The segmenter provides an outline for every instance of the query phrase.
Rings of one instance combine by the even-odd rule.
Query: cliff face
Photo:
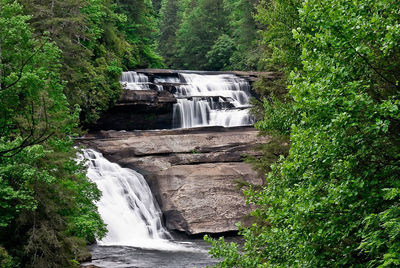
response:
[[[243,219],[250,211],[250,207],[245,205],[245,199],[242,193],[237,188],[238,182],[256,184],[261,185],[263,180],[248,164],[243,162],[243,155],[257,155],[252,149],[259,144],[268,142],[269,137],[259,137],[256,130],[250,127],[228,128],[213,127],[209,128],[182,130],[147,131],[120,132],[116,131],[103,131],[90,134],[83,138],[81,142],[102,152],[106,158],[123,166],[136,170],[144,175],[150,186],[164,214],[167,228],[175,230],[183,231],[189,234],[210,233],[217,233],[237,230],[235,223]]]
[[[173,104],[177,102],[176,98],[169,91],[145,90],[124,90],[123,93],[118,101],[113,107],[103,114],[101,118],[98,121],[96,126],[90,127],[94,130],[128,130],[159,129],[165,129],[172,128]]]

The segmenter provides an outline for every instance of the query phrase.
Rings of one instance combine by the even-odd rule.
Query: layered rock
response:
[[[91,127],[92,130],[123,130],[146,129],[159,129],[172,128],[173,104],[177,102],[176,98],[169,91],[145,90],[124,90],[123,93],[117,103],[110,109],[101,116],[96,125]]]
[[[269,137],[259,137],[256,130],[250,127],[228,128],[213,127],[198,129],[154,131],[135,131],[131,132],[105,131],[90,134],[83,138],[81,142],[103,153],[106,158],[123,166],[131,168],[143,174],[148,182],[164,214],[167,228],[174,230],[183,231],[189,234],[212,233],[219,233],[237,230],[235,224],[249,214],[251,208],[245,204],[245,199],[242,193],[237,188],[238,183],[262,184],[263,180],[252,168],[249,164],[243,162],[244,155],[258,155],[253,150],[255,146],[269,141]]]

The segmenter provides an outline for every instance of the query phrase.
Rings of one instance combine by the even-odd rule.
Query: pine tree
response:
[[[177,36],[177,49],[175,66],[179,68],[194,69],[207,69],[207,65],[208,61],[206,57],[207,53],[218,39],[218,38],[229,30],[226,10],[224,8],[224,1],[222,0],[215,1],[211,0],[200,0],[198,1],[188,1],[186,2],[181,24]]]
[[[176,53],[177,32],[181,21],[180,17],[180,13],[181,1],[177,0],[164,0],[161,2],[160,17],[159,35],[157,39],[157,44],[158,50],[160,54],[164,59],[164,63],[169,67],[174,67],[174,58],[176,57]]]

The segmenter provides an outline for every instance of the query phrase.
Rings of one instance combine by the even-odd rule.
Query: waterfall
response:
[[[179,74],[186,85],[182,85],[178,87],[176,95],[179,97],[204,96],[218,96],[228,98],[230,98],[235,107],[245,106],[249,106],[250,92],[250,87],[249,83],[245,80],[234,75],[222,74],[224,75],[205,75],[186,73],[181,73]]]
[[[102,197],[97,203],[99,212],[103,220],[107,225],[108,234],[101,241],[97,241],[99,245],[105,245],[109,246],[113,245],[134,246],[132,247],[166,250],[176,250],[181,251],[194,250],[176,243],[173,243],[167,240],[172,238],[168,231],[163,227],[161,219],[162,214],[153,196],[147,183],[142,175],[130,169],[121,167],[117,164],[109,161],[102,156],[102,154],[91,149],[84,149],[79,159],[87,159],[88,170],[87,171],[87,177],[94,182],[102,193]]]
[[[124,72],[121,81],[126,89],[135,90],[142,90],[155,89],[160,91],[165,90],[169,90],[177,98],[177,102],[173,108],[173,128],[186,128],[206,126],[221,126],[228,127],[250,125],[255,122],[250,113],[250,84],[244,79],[232,74],[209,74],[193,73],[182,71],[177,71],[177,74],[157,75],[153,76],[151,82],[145,74],[133,72]]]
[[[132,71],[128,71],[130,72],[123,72],[122,76],[120,81],[124,88],[131,90],[150,90],[149,84],[150,86],[150,84],[147,76],[143,74]]]

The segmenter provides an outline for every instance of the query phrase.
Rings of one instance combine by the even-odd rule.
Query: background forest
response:
[[[254,164],[267,178],[267,186],[261,190],[250,188],[245,191],[249,202],[256,205],[254,225],[239,227],[246,241],[244,248],[207,238],[213,245],[211,253],[214,257],[223,257],[220,267],[314,267],[345,266],[394,267],[400,265],[400,104],[399,87],[400,65],[400,4],[397,0],[180,0],[30,0],[0,0],[0,267],[76,267],[88,255],[86,244],[104,236],[106,230],[94,204],[101,194],[86,177],[84,164],[76,162],[74,140],[117,100],[122,90],[119,81],[122,70],[139,68],[165,68],[209,70],[242,70],[279,71],[281,78],[273,82],[263,78],[254,86],[264,99],[254,110],[260,120],[256,125],[262,132],[275,135],[276,144],[267,145],[265,150],[283,141],[290,144],[290,151],[273,165],[267,153]]]
[[[260,48],[258,44],[259,39],[257,33],[259,26],[253,17],[259,0],[162,0],[159,15],[159,34],[157,40],[157,47],[167,66],[171,68],[180,69],[211,70],[253,70],[262,68]]]

